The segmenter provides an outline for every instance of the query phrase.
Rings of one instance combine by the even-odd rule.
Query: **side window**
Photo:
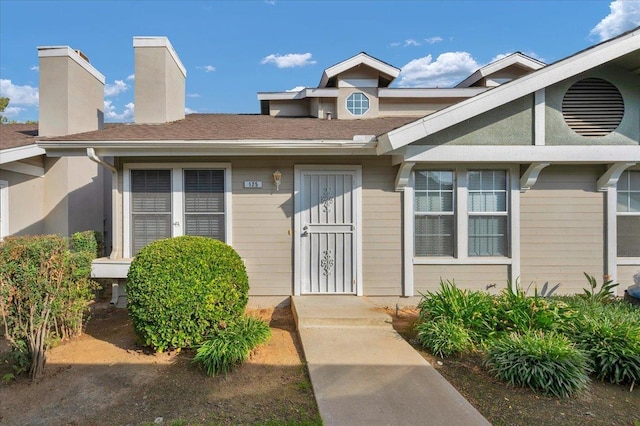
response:
[[[415,175],[414,207],[415,223],[415,256],[454,256],[454,184],[452,171],[417,171]]]
[[[625,171],[618,181],[617,188],[617,257],[640,257],[640,171]]]
[[[468,171],[468,226],[469,238],[468,242],[469,256],[508,256],[507,229],[508,229],[507,176],[506,171],[501,170]]]
[[[153,241],[171,237],[172,202],[171,195],[171,170],[131,170],[131,223],[132,255],[138,254],[139,250]]]

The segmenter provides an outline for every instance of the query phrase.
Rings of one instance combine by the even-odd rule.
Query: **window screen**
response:
[[[136,255],[141,248],[156,240],[171,237],[171,170],[131,170],[131,192],[132,254]]]
[[[184,214],[185,234],[211,237],[225,242],[225,212],[224,197],[225,193],[224,170],[184,170]]]

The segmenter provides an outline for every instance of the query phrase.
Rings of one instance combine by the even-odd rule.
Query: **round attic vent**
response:
[[[602,79],[596,78],[589,78],[578,81],[567,90],[562,103],[562,112],[567,125],[578,134],[587,137],[601,137],[613,132],[621,122],[624,114],[624,101],[618,89],[612,84]]]

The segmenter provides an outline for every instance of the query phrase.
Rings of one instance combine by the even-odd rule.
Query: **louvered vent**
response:
[[[564,97],[562,105],[562,112],[567,125],[578,134],[587,137],[602,137],[612,132],[619,126],[624,114],[624,101],[619,91],[613,84],[598,78],[587,78],[576,83],[569,88]]]

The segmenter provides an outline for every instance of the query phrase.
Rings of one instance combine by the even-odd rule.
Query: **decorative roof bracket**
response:
[[[536,162],[529,165],[529,166],[523,175],[520,180],[520,191],[524,193],[532,187],[536,183],[540,173],[543,169],[551,164],[550,162]]]
[[[606,191],[608,188],[615,187],[622,173],[628,168],[633,166],[638,163],[632,162],[619,162],[611,165],[603,175],[598,179],[597,184],[597,191]]]
[[[409,181],[413,167],[415,166],[415,162],[404,162],[400,165],[395,181],[395,191],[403,191],[407,185]]]

